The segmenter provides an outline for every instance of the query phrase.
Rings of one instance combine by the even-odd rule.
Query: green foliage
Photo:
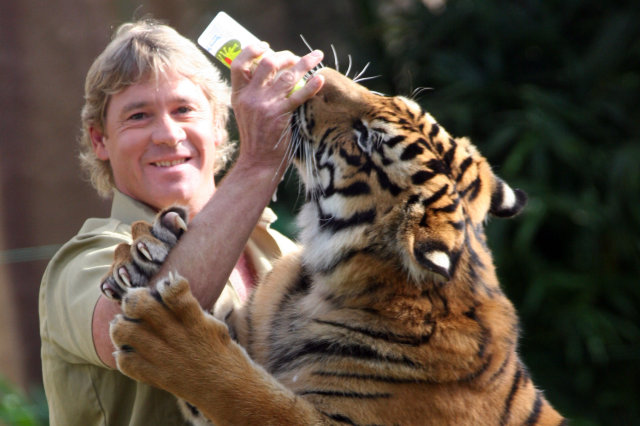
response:
[[[519,309],[523,329],[521,351],[538,385],[545,389],[550,401],[578,424],[639,424],[640,368],[640,202],[640,98],[640,2],[625,1],[604,3],[593,0],[501,0],[450,0],[442,13],[432,13],[419,1],[395,2],[359,1],[363,22],[361,45],[369,46],[360,53],[372,62],[372,73],[383,76],[368,86],[390,94],[410,94],[417,84],[432,87],[417,98],[453,135],[470,137],[506,181],[529,192],[530,200],[524,215],[511,221],[493,220],[487,227],[503,287]]]
[[[42,391],[37,392],[29,398],[8,382],[4,378],[0,377],[0,425],[15,426],[36,426],[48,424],[48,412],[45,398]]]

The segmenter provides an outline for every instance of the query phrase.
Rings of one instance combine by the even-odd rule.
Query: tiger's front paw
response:
[[[170,252],[187,228],[187,210],[181,207],[171,207],[160,212],[152,223],[139,221],[132,224],[132,230],[133,244],[122,243],[117,247],[114,256],[114,261],[108,273],[101,283],[101,290],[104,295],[112,300],[121,301],[124,295],[130,288],[147,286],[152,277],[158,272]]]
[[[121,305],[122,313],[116,316],[110,325],[110,336],[116,350],[113,354],[119,370],[127,376],[166,390],[193,403],[198,399],[190,393],[202,384],[202,374],[210,369],[216,355],[224,354],[226,348],[231,342],[226,326],[204,312],[190,290],[187,280],[176,273],[169,273],[167,277],[160,279],[155,287],[132,289],[123,296]]]

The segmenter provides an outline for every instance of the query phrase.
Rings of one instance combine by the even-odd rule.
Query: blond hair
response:
[[[200,87],[211,103],[215,124],[222,134],[222,141],[217,149],[217,159],[214,172],[218,172],[228,163],[233,151],[233,145],[228,141],[227,125],[230,101],[230,89],[217,70],[195,44],[170,27],[153,20],[147,19],[135,22],[123,24],[115,31],[112,39],[105,49],[94,61],[88,72],[85,83],[85,102],[81,113],[80,158],[81,166],[88,174],[92,184],[101,196],[107,197],[113,192],[114,182],[111,166],[108,160],[100,160],[93,150],[89,128],[94,127],[104,132],[106,111],[111,96],[130,86],[149,78],[155,78],[170,71],[178,73],[190,79]]]

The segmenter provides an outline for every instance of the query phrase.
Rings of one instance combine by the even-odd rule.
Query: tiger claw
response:
[[[183,232],[187,230],[187,225],[180,215],[175,215],[174,223],[177,229],[179,229],[183,231]]]
[[[173,233],[178,234],[187,230],[187,224],[178,211],[173,210],[165,213],[162,219],[162,223],[163,221],[165,227],[169,228]]]
[[[108,298],[115,301],[119,301],[121,300],[121,296],[118,292],[113,289],[107,281],[106,281],[101,284],[101,292]]]
[[[133,286],[130,280],[130,277],[128,271],[123,267],[122,267],[118,269],[118,274],[123,283],[128,287],[132,287]]]
[[[186,223],[179,214],[171,212],[167,214],[168,218],[166,218],[173,221],[173,225],[176,229],[181,231],[184,232],[187,230],[187,221]]]
[[[151,254],[144,243],[140,242],[138,242],[136,246],[139,252],[148,260],[152,262],[153,260],[153,258]]]

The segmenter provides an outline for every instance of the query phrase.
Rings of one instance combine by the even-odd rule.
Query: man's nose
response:
[[[152,141],[156,144],[165,144],[170,146],[174,146],[186,139],[186,133],[180,124],[174,120],[174,118],[169,115],[164,115],[157,118],[152,134]]]

